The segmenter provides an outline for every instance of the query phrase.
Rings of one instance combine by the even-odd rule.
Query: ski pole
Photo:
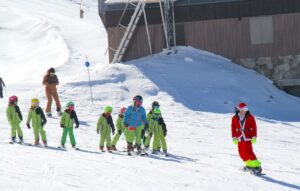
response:
[[[85,67],[86,65],[89,79],[89,85],[90,89],[91,101],[93,105],[93,96],[91,83],[90,78],[90,72],[89,68],[90,64],[87,60],[87,56],[86,55]]]

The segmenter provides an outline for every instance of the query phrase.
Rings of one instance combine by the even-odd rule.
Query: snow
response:
[[[84,0],[85,19],[79,19],[79,1],[61,0],[1,0],[0,5],[0,75],[7,84],[7,95],[18,95],[21,110],[26,120],[31,98],[38,97],[43,107],[47,103],[41,83],[42,77],[48,68],[54,66],[60,79],[59,94],[63,105],[70,100],[75,101],[78,117],[81,124],[79,129],[74,129],[79,151],[72,150],[68,142],[66,151],[57,150],[62,131],[59,125],[59,118],[55,116],[47,121],[46,129],[50,149],[8,144],[10,131],[5,115],[7,96],[0,101],[0,186],[1,190],[83,190],[235,190],[277,190],[300,190],[300,170],[299,166],[300,154],[300,118],[299,113],[300,99],[289,95],[277,89],[269,80],[255,72],[243,68],[222,57],[190,47],[178,47],[178,53],[169,55],[164,52],[159,54],[121,64],[109,65],[107,57],[104,53],[107,47],[107,34],[97,13],[97,0]],[[114,106],[113,117],[116,121],[119,108],[131,104],[132,97],[137,94],[143,95],[145,108],[149,110],[152,101],[158,100],[168,128],[167,140],[170,157],[159,156],[140,157],[136,156],[130,157],[121,152],[113,154],[100,153],[98,149],[99,136],[96,132],[96,122],[105,105]],[[242,100],[248,103],[251,111],[257,118],[258,130],[258,141],[254,148],[258,157],[262,162],[263,169],[267,176],[256,177],[238,170],[244,165],[238,155],[236,146],[231,142],[230,125],[233,107]],[[86,55],[91,63],[90,73],[94,99],[91,104],[88,82],[88,76],[84,64]],[[23,120],[22,125],[25,142],[33,143],[33,131],[27,129]],[[126,144],[123,136],[117,146],[121,151]]]

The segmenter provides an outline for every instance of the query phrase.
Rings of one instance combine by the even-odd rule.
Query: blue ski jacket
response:
[[[130,127],[136,127],[140,126],[144,124],[148,124],[148,122],[146,118],[146,114],[145,109],[141,106],[137,107],[133,106],[128,106],[124,115],[124,122],[125,126],[126,124]]]

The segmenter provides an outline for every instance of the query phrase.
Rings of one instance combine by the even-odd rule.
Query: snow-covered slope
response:
[[[85,20],[79,20],[79,1],[57,0],[1,0],[0,5],[0,61],[0,74],[8,85],[8,95],[17,94],[20,99],[19,105],[26,119],[31,97],[40,97],[42,107],[46,104],[41,78],[46,70],[51,66],[56,66],[60,80],[59,93],[63,104],[70,100],[75,100],[77,113],[81,124],[80,128],[75,130],[77,145],[81,150],[75,151],[69,147],[67,151],[56,150],[62,132],[57,117],[49,119],[46,128],[50,149],[8,144],[10,129],[5,118],[7,98],[0,100],[0,190],[101,190],[265,190],[300,190],[300,147],[299,98],[290,96],[276,89],[268,80],[254,72],[242,68],[221,57],[189,47],[180,47],[177,55],[167,55],[163,53],[124,64],[108,65],[104,54],[107,45],[106,34],[97,15],[96,0],[85,1]],[[113,118],[116,119],[119,108],[131,104],[131,98],[139,93],[145,98],[144,106],[148,111],[153,100],[160,100],[162,112],[168,127],[167,143],[171,156],[167,158],[160,155],[147,157],[129,157],[121,152],[112,154],[98,152],[99,135],[95,131],[96,122],[104,106],[109,104],[114,107]],[[250,110],[258,116],[258,141],[254,148],[268,176],[256,177],[238,170],[243,164],[238,156],[236,146],[231,143],[230,125],[233,106],[242,100],[249,103]],[[87,72],[84,66],[85,54],[92,63],[91,74],[94,102],[90,101]],[[23,121],[22,126],[26,142],[33,142],[33,131],[26,129]],[[122,138],[117,147],[122,151],[126,141]]]

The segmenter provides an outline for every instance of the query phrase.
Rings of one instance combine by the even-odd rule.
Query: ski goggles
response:
[[[33,105],[31,106],[37,106],[35,107],[39,106],[39,102],[35,102],[31,104]]]

